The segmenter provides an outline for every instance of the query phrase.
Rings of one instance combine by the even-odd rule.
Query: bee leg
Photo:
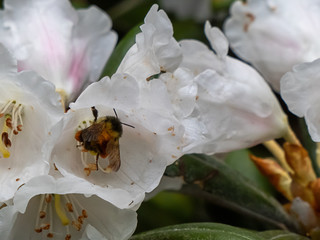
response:
[[[96,166],[96,170],[98,170],[98,164],[99,154],[97,154],[96,157],[96,163],[95,161]]]
[[[98,110],[94,107],[96,106],[92,106],[91,108],[93,116],[94,116],[94,122],[96,122],[98,117]]]

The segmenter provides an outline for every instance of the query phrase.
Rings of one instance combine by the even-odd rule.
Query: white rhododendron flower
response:
[[[138,81],[134,77],[124,74],[115,74],[111,79],[105,78],[96,83],[91,84],[70,107],[63,120],[55,129],[55,133],[61,132],[55,139],[52,155],[56,168],[65,176],[72,175],[90,182],[96,190],[96,194],[120,208],[132,207],[141,202],[145,192],[150,192],[157,186],[167,165],[171,164],[182,155],[181,148],[183,129],[180,124],[173,116],[170,103],[163,97],[166,93],[166,89],[162,89],[155,85],[147,89],[140,89]]]
[[[314,61],[309,63],[304,63],[294,66],[292,71],[287,73],[282,77],[281,82],[281,95],[284,100],[288,106],[289,110],[293,113],[300,117],[305,117],[309,132],[313,140],[320,143],[320,118],[319,109],[320,99],[318,91],[320,88],[320,84],[319,80],[320,74],[319,70],[320,64],[320,58]]]
[[[158,10],[158,5],[153,5],[144,19],[145,23],[140,27],[142,32],[136,35],[136,44],[133,45],[126,54],[117,70],[118,73],[127,73],[138,79],[145,80],[160,72],[173,71],[177,68],[181,60],[181,50],[179,45],[173,37],[173,30],[172,25],[167,15],[163,10]]]
[[[112,23],[108,15],[98,8],[93,6],[87,9],[81,10],[75,10],[68,0],[8,0],[4,2],[3,18],[4,34],[1,35],[0,42],[5,44],[18,60],[18,70],[29,69],[34,70],[44,78],[54,83],[56,87],[64,92],[67,96],[69,100],[75,97],[87,82],[92,82],[98,80],[103,68],[113,49],[117,41],[117,37],[116,33],[110,30]]]
[[[159,5],[169,12],[172,12],[177,15],[178,18],[183,19],[188,19],[192,18],[196,20],[196,21],[203,22],[208,19],[212,16],[212,13],[211,0],[173,0],[175,1],[169,0],[161,0]]]
[[[207,21],[205,28],[206,35],[214,51],[210,51],[203,43],[193,40],[185,40],[180,42],[183,53],[183,60],[180,66],[182,68],[186,68],[193,72],[194,77],[194,81],[197,85],[196,103],[193,110],[190,115],[183,118],[183,124],[185,127],[185,133],[186,145],[184,148],[184,153],[213,153],[230,151],[255,145],[265,141],[283,136],[287,128],[286,117],[273,93],[262,77],[251,67],[233,58],[227,56],[228,47],[228,43],[222,32],[217,28],[212,28]],[[176,77],[180,76],[174,73]]]
[[[286,117],[272,92],[261,76],[251,67],[227,56],[228,48],[228,43],[222,32],[216,28],[211,28],[210,23],[206,24],[206,34],[216,54],[199,41],[191,40],[181,41],[178,46],[172,36],[172,26],[168,18],[163,11],[157,11],[157,6],[153,6],[147,15],[145,23],[141,28],[142,32],[137,35],[136,39],[137,43],[128,52],[120,65],[118,71],[136,75],[141,89],[157,86],[165,93],[163,97],[172,107],[174,116],[181,121],[185,128],[183,153],[212,153],[229,151],[255,145],[267,140],[282,136],[286,130]],[[158,60],[162,56],[161,52],[173,54],[167,60],[173,68],[164,68]],[[149,43],[139,48],[139,41]],[[170,44],[165,44],[157,51],[158,45],[165,42]],[[148,63],[152,62],[152,68]],[[158,106],[149,106],[153,108]]]
[[[82,239],[94,240],[98,239],[119,240],[128,239],[134,232],[137,222],[135,211],[127,209],[119,209],[108,202],[96,196],[89,183],[72,178],[60,178],[56,179],[48,175],[34,178],[21,187],[17,192],[14,197],[12,206],[6,206],[0,210],[0,231],[1,239],[11,240],[28,239],[54,239],[59,240]]]
[[[226,22],[224,27],[225,33],[229,40],[232,48],[238,56],[250,63],[260,72],[277,92],[280,88],[280,80],[284,73],[291,70],[292,66],[295,64],[314,60],[320,56],[320,45],[318,41],[318,33],[320,30],[320,18],[319,14],[320,8],[320,0],[294,0],[290,1],[270,0],[261,1],[247,0],[246,2],[238,1],[233,4],[231,8],[231,16]]]
[[[15,62],[7,50],[2,46],[0,46],[0,59],[1,63],[0,72],[0,122],[1,126],[0,153],[0,202],[3,202],[11,198],[18,187],[33,177],[47,173],[49,168],[47,153],[48,149],[42,148],[43,144],[51,134],[50,130],[53,125],[62,117],[63,111],[59,102],[59,98],[52,83],[44,80],[33,72],[25,71],[17,73],[17,67]]]

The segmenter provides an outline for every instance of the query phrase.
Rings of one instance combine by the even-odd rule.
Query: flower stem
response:
[[[264,142],[263,144],[272,154],[279,162],[281,165],[287,172],[292,173],[293,173],[293,171],[286,161],[285,156],[284,150],[282,149],[278,143],[274,140],[269,140],[271,141]]]
[[[294,132],[288,122],[287,126],[287,130],[283,137],[287,142],[299,145],[301,145],[301,144],[299,140],[296,136],[295,132]]]

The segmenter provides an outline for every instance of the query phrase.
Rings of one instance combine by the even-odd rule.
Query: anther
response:
[[[7,132],[3,132],[1,136],[2,140],[2,141],[4,144],[6,148],[11,147],[11,141],[10,140]]]
[[[47,236],[47,238],[53,238],[54,234],[53,236],[53,233],[48,233]]]
[[[68,212],[73,212],[73,207],[72,203],[68,202],[67,201],[66,205]]]
[[[44,211],[40,211],[39,216],[41,219],[45,218],[46,216],[46,212]]]
[[[50,224],[48,223],[44,223],[40,225],[41,229],[46,230],[48,230],[50,228]]]
[[[50,203],[52,199],[52,195],[51,194],[47,194],[45,197],[45,201],[48,203]]]
[[[69,234],[68,233],[65,237],[65,240],[70,240],[71,239],[71,235]]]
[[[85,218],[89,217],[88,216],[86,210],[83,209],[82,212],[82,216]]]
[[[72,226],[78,231],[80,231],[82,227],[82,224],[80,222],[76,221],[72,221]]]

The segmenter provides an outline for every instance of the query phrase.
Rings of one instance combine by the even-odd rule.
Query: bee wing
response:
[[[101,124],[94,124],[89,127],[83,130],[82,129],[81,136],[83,140],[83,141],[90,142],[98,141],[98,139],[102,131],[104,126]]]
[[[108,154],[107,159],[109,162],[109,164],[106,170],[108,172],[114,171],[115,172],[119,170],[121,163],[120,157],[119,138],[115,138],[110,140],[107,145],[106,151]]]

